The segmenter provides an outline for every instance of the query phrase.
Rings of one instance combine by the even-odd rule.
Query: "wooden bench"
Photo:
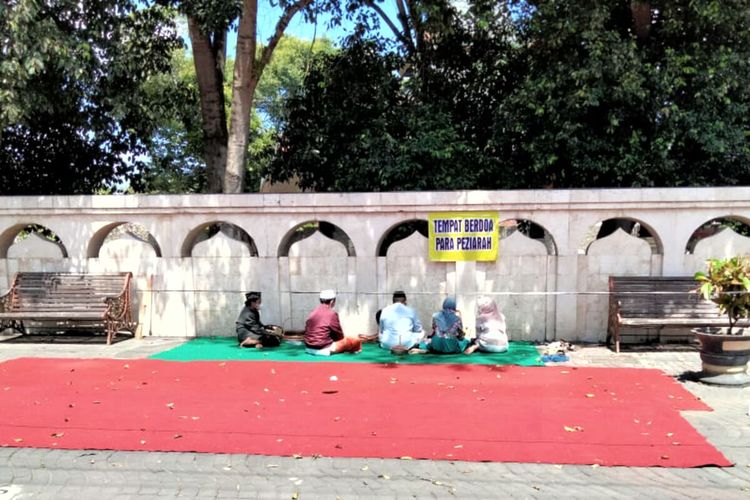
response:
[[[727,326],[727,318],[719,312],[718,308],[713,302],[705,300],[697,293],[692,292],[700,286],[692,277],[641,277],[609,276],[609,307],[607,345],[614,341],[615,351],[620,353],[620,331],[624,328],[658,329],[660,334],[662,328],[689,328],[709,326]]]
[[[0,331],[11,327],[21,333],[27,333],[27,328],[24,324],[24,319],[36,329],[59,331],[73,329],[83,329],[103,331],[107,334],[107,344],[110,345],[116,333],[123,331],[133,332],[134,326],[132,321],[130,288],[132,273],[86,274],[47,272],[24,272],[15,274],[10,290],[4,295],[0,296]]]

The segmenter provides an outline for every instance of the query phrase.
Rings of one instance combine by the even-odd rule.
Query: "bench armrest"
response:
[[[12,290],[13,289],[9,290],[0,297],[0,312],[4,312],[9,311],[11,307],[12,294]]]

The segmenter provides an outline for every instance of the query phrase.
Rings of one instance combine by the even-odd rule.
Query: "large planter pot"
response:
[[[727,328],[699,328],[693,330],[699,340],[701,348],[700,353],[703,369],[700,380],[705,383],[720,385],[737,386],[750,385],[750,376],[747,372],[750,355],[750,328],[742,328],[732,330],[741,334],[726,335]]]

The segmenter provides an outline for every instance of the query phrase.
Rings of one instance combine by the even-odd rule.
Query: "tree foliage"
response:
[[[750,184],[750,88],[750,2],[742,0],[696,2],[691,0],[591,2],[585,1],[472,1],[464,13],[439,1],[421,0],[416,22],[431,28],[411,32],[416,43],[392,49],[366,40],[364,28],[341,55],[318,62],[300,94],[289,102],[289,120],[282,133],[278,155],[268,174],[279,181],[297,175],[304,187],[322,190],[585,187],[719,185]]]
[[[55,194],[90,193],[130,179],[137,170],[140,155],[144,150],[144,140],[150,136],[157,111],[147,97],[143,87],[149,79],[168,70],[170,53],[181,44],[174,31],[170,13],[163,8],[140,6],[132,0],[60,0],[45,2],[30,0],[9,0],[0,6],[0,188],[2,194]]]

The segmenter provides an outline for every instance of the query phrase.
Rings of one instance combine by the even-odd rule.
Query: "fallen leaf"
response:
[[[92,401],[92,404],[101,404],[101,401],[95,400],[96,401]]]
[[[663,455],[659,458],[666,460],[668,460],[670,458],[669,455]]]
[[[364,471],[368,470],[370,468],[366,465],[365,464],[362,468],[361,466],[361,470]],[[747,466],[750,467],[750,465]]]
[[[328,378],[330,379],[328,380],[333,381],[338,381],[338,377],[334,375]]]
[[[276,373],[275,369],[272,368],[271,370],[271,374],[276,374]]]
[[[568,426],[564,426],[564,430],[568,432],[578,432],[583,431],[583,428],[579,426],[572,426],[574,427]]]
[[[227,364],[224,362],[222,362],[217,365],[219,366],[224,366]]]
[[[594,465],[593,463],[591,467],[593,468],[597,468],[601,466],[600,465],[595,463]]]
[[[265,467],[270,468],[277,468],[280,466],[276,464],[269,464]]]
[[[542,489],[538,486],[532,485],[532,488],[538,491],[539,491]]]
[[[283,442],[283,438],[280,438],[275,441],[279,442]]]
[[[300,454],[294,454],[291,456],[295,459],[301,459],[304,457]]]
[[[675,434],[674,433],[670,432],[666,434],[667,437],[671,437]]]
[[[172,402],[168,403],[167,402],[166,406],[171,409],[174,409],[174,403]]]
[[[224,469],[222,470],[229,471],[233,468],[232,467],[231,465],[228,465],[222,468]]]
[[[391,477],[385,474],[381,474],[377,477],[382,479],[389,480],[390,478]]]
[[[14,442],[18,443],[23,442],[23,439],[21,438],[14,438]]]
[[[147,444],[146,443],[146,440],[140,440],[140,444],[143,445]]]
[[[61,432],[57,433],[53,433],[52,432],[51,437],[55,437],[55,438],[64,436],[64,432]]]
[[[589,393],[588,392],[585,396],[588,398],[592,398],[595,397],[595,394]]]
[[[179,439],[183,437],[181,434],[175,434],[173,437],[173,439]]]
[[[128,369],[129,368],[129,364],[125,364],[123,367],[124,369]]]
[[[398,458],[400,458],[400,460],[413,460],[413,458],[409,456],[402,456]]]
[[[300,493],[296,492],[292,494],[291,497],[292,500],[297,500],[299,498],[299,494]]]
[[[456,445],[452,448],[456,449],[460,449],[463,448],[463,445],[459,444],[457,445]]]

